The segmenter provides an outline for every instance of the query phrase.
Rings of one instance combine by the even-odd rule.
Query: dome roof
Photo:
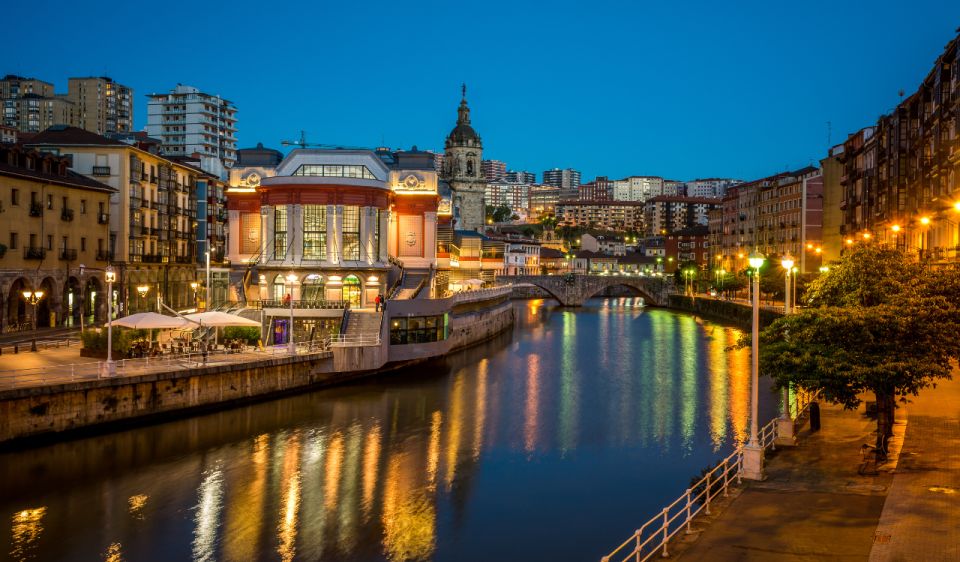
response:
[[[465,95],[466,88],[464,84],[463,89],[463,96],[458,109],[458,115],[457,124],[447,137],[446,146],[475,146],[480,145],[481,141],[479,136],[470,124],[470,112]]]

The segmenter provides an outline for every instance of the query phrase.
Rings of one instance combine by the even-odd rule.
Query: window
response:
[[[80,214],[86,214],[86,200],[81,200],[80,202],[80,206],[79,208]]]
[[[360,237],[359,226],[360,222],[359,217],[360,216],[359,207],[355,206],[343,206],[342,234],[343,246],[343,255],[342,259],[345,261],[360,261]]]
[[[62,210],[67,210],[68,208],[68,199],[65,195],[63,198],[62,196]]]
[[[85,252],[86,250],[86,239],[85,237],[81,237],[80,242],[80,248],[81,252]]]
[[[395,345],[436,342],[445,340],[448,335],[447,328],[448,316],[445,314],[437,316],[415,317],[402,318],[398,317],[391,319],[390,334],[390,344]]]
[[[342,177],[366,179],[377,179],[375,175],[365,166],[361,165],[318,165],[302,164],[293,175],[298,176],[331,177]]]
[[[47,196],[46,207],[49,211],[53,209],[53,198],[52,194],[48,194]]]
[[[47,235],[47,250],[48,250],[52,251],[53,247],[53,235]]]
[[[319,205],[304,205],[303,248],[303,258],[310,260],[326,260],[326,207]]]
[[[14,188],[11,192],[11,205],[19,205],[19,189]]]
[[[287,250],[287,208],[283,205],[278,205],[274,211],[274,259],[281,260],[285,258]]]
[[[18,233],[15,232],[11,232],[9,238],[9,245],[11,250],[14,250],[18,248]]]

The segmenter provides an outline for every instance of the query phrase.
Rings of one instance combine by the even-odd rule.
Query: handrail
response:
[[[294,309],[326,309],[341,310],[347,308],[347,301],[306,300],[299,299],[294,301],[272,300],[261,300],[251,301],[247,304],[249,308],[258,310],[268,308],[289,309],[292,303]]]
[[[737,485],[742,483],[744,443],[740,443],[732,453],[722,460],[684,493],[643,524],[626,540],[607,555],[601,558],[601,562],[644,562],[656,556],[669,557],[668,542],[682,530],[686,534],[692,533],[692,520],[702,512],[709,515],[711,502],[719,495],[728,496],[730,487],[735,480]],[[778,418],[773,418],[758,431],[758,440],[761,448],[775,450],[775,442],[778,436]],[[795,420],[806,413],[810,405],[817,397],[817,393],[797,391],[790,409]]]

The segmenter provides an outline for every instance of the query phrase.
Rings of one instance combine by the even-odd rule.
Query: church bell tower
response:
[[[459,214],[457,229],[481,231],[485,221],[485,200],[486,181],[483,176],[481,167],[482,157],[482,143],[480,137],[470,124],[470,111],[466,98],[466,86],[462,85],[462,99],[459,105],[457,123],[446,139],[442,176],[451,185],[455,214]]]

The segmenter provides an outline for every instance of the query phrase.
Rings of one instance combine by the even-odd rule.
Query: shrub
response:
[[[250,345],[256,345],[260,339],[261,335],[260,329],[256,327],[234,326],[232,327],[225,327],[223,330],[223,338],[226,340],[239,339],[244,341]]]

